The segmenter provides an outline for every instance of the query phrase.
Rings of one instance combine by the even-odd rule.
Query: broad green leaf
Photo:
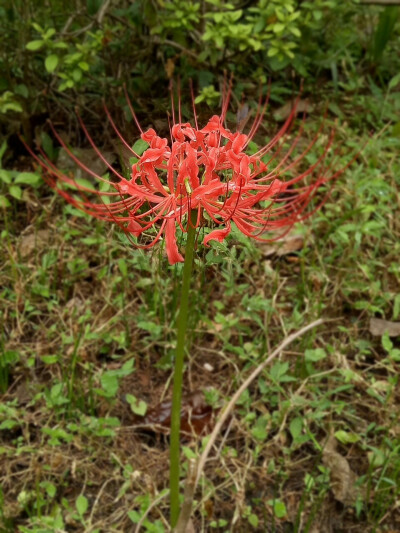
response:
[[[49,40],[56,32],[57,31],[53,28],[49,28],[45,33],[43,36],[44,39]]]
[[[400,84],[400,73],[399,73],[393,77],[389,82],[388,87],[390,89],[392,89],[399,84]]]
[[[144,152],[149,146],[149,144],[145,141],[141,139],[138,139],[134,144],[132,148],[132,149],[137,155],[141,156]]]
[[[84,495],[80,494],[77,498],[75,504],[77,511],[80,516],[83,516],[86,512],[88,508],[88,501],[86,497]]]
[[[142,400],[137,399],[134,395],[128,394],[126,396],[126,400],[127,400],[130,406],[132,411],[136,414],[140,416],[144,416],[146,414],[147,408],[147,403]]]
[[[21,188],[15,185],[11,185],[9,189],[9,193],[15,198],[19,200],[22,198],[22,192]]]
[[[248,520],[251,526],[257,528],[259,524],[259,520],[257,516],[253,513],[248,516]]]
[[[82,77],[82,70],[78,69],[74,69],[72,73],[72,77],[75,82],[77,82],[81,81]]]
[[[335,432],[335,438],[339,441],[344,444],[355,443],[359,441],[360,440],[360,436],[356,434],[351,432],[347,432],[343,430],[339,430]]]
[[[112,397],[115,396],[118,390],[119,385],[118,378],[114,375],[113,375],[108,372],[105,372],[101,377],[100,381],[103,388],[105,392],[108,397]]]
[[[318,349],[313,349],[305,350],[305,360],[308,362],[317,362],[327,357],[326,351],[321,348],[316,348]]]
[[[298,417],[295,417],[291,422],[289,428],[291,434],[293,439],[295,440],[300,436],[302,432],[303,424],[302,418]]]
[[[52,54],[48,56],[45,61],[45,67],[48,72],[51,73],[55,70],[58,65],[59,61],[59,57],[57,55],[53,54]]]
[[[0,180],[7,184],[10,184],[12,180],[10,174],[10,172],[3,169],[0,169]]]
[[[393,344],[389,337],[387,330],[382,337],[382,345],[385,350],[385,351],[389,352],[392,350],[393,346]]]
[[[26,48],[31,51],[36,51],[40,49],[43,46],[44,42],[43,40],[34,40],[27,43]]]
[[[42,179],[40,175],[35,173],[27,172],[23,172],[19,174],[18,175],[13,182],[16,184],[22,184],[34,186],[39,184],[40,183]]]
[[[287,514],[286,506],[285,505],[282,501],[278,500],[268,500],[267,504],[273,507],[274,513],[277,518],[282,518],[286,516]]]

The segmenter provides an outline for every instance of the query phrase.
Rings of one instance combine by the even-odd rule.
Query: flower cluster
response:
[[[139,246],[147,249],[164,237],[167,256],[171,264],[183,261],[177,242],[176,233],[179,226],[185,233],[189,224],[208,225],[212,230],[204,235],[203,243],[207,246],[213,238],[221,242],[230,232],[232,223],[247,236],[260,240],[269,240],[262,236],[267,231],[281,229],[285,233],[295,223],[310,215],[305,210],[320,185],[338,176],[343,169],[333,174],[325,164],[325,158],[331,147],[333,136],[330,136],[322,152],[313,165],[299,172],[300,163],[318,139],[318,133],[296,158],[293,151],[303,135],[301,129],[283,155],[283,143],[296,115],[296,105],[278,133],[263,147],[253,154],[246,153],[249,144],[261,123],[265,109],[259,105],[253,124],[248,134],[230,131],[224,123],[229,97],[224,102],[221,114],[213,116],[201,130],[195,117],[195,127],[180,120],[171,127],[171,142],[157,135],[154,129],[142,130],[134,115],[142,138],[149,146],[140,156],[132,150],[120,133],[106,110],[109,119],[114,130],[135,158],[128,180],[107,162],[82,124],[89,141],[98,155],[113,173],[116,179],[109,181],[93,172],[75,157],[55,132],[59,141],[82,169],[100,181],[107,181],[113,192],[97,192],[98,202],[90,201],[93,191],[77,183],[74,178],[60,171],[44,154],[36,160],[44,167],[46,179],[68,202],[97,218],[115,222],[136,239],[131,239]],[[74,191],[62,187],[62,183],[73,187]],[[118,197],[113,201],[104,201],[105,197]]]

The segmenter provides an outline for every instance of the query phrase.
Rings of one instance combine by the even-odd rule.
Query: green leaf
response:
[[[375,61],[378,61],[381,57],[389,41],[394,33],[396,24],[399,17],[400,10],[398,6],[387,6],[384,10],[380,12],[378,25],[375,31],[372,49],[372,54]]]
[[[46,364],[53,364],[59,362],[59,357],[56,355],[44,355],[46,356],[41,356],[40,359]]]
[[[267,504],[273,507],[274,513],[277,518],[284,518],[287,514],[287,512],[285,504],[279,500],[268,500]]]
[[[397,320],[400,314],[400,294],[397,294],[394,299],[393,312],[393,320]]]
[[[31,51],[36,51],[38,50],[44,45],[45,41],[41,40],[34,40],[27,43],[26,48]]]
[[[282,23],[278,23],[280,22],[273,24],[273,31],[276,33],[280,33],[285,29],[285,25]]]
[[[53,54],[52,54],[48,56],[45,61],[45,66],[46,70],[50,73],[54,72],[54,71],[58,65],[59,61],[59,57],[57,55]]]
[[[128,275],[128,269],[126,261],[122,258],[118,260],[118,265],[122,275],[125,277],[129,276]]]
[[[12,180],[11,177],[10,172],[3,169],[0,169],[0,180],[7,184],[10,184]]]
[[[384,349],[386,352],[390,352],[392,350],[393,346],[393,344],[389,337],[387,330],[382,337],[382,345]]]
[[[388,85],[389,90],[392,89],[399,84],[400,84],[400,73],[399,73],[393,77],[390,81]]]
[[[390,359],[396,362],[400,362],[400,349],[395,348],[391,350],[389,355]]]
[[[0,425],[0,430],[7,430],[12,429],[20,424],[18,422],[13,420],[7,419],[8,420],[4,420]]]
[[[305,358],[306,362],[317,362],[327,357],[326,351],[321,348],[316,348],[318,349],[313,349],[305,350]]]
[[[89,69],[90,68],[88,63],[84,61],[82,61],[78,63],[78,65],[82,71],[88,71]]]
[[[67,43],[63,42],[56,42],[58,43],[53,43],[53,48],[58,49],[67,49],[68,47]]]
[[[19,174],[18,175],[14,181],[15,184],[23,184],[27,185],[36,186],[40,184],[42,180],[41,176],[39,174],[28,172],[23,172]]]
[[[55,486],[55,485],[50,482],[46,481],[44,481],[40,483],[40,487],[45,489],[47,494],[50,498],[54,498],[56,494],[57,490]]]
[[[24,84],[20,84],[16,86],[13,93],[23,97],[24,98],[28,98],[29,94],[29,91],[26,85]]]
[[[145,141],[141,139],[138,139],[134,144],[132,148],[132,149],[137,155],[141,156],[144,152],[149,146],[149,144]]]
[[[257,528],[259,524],[259,520],[257,516],[253,513],[248,516],[248,521],[250,525],[256,528]]]
[[[57,31],[53,28],[49,28],[44,34],[43,37],[45,40],[49,40],[56,32]]]
[[[296,441],[301,434],[302,433],[303,423],[302,418],[298,417],[295,417],[291,422],[289,428],[291,434],[294,441]]]
[[[140,521],[141,515],[136,511],[128,511],[127,515],[133,523],[137,523]]]
[[[77,511],[80,516],[83,516],[86,512],[88,508],[88,501],[86,497],[84,495],[80,494],[77,498],[75,504]]]
[[[15,185],[11,185],[9,189],[9,193],[15,198],[19,200],[22,198],[22,192],[21,188]]]
[[[263,441],[267,438],[268,434],[267,430],[265,426],[264,427],[256,425],[256,426],[252,428],[251,433],[252,435],[256,440]]]
[[[10,205],[11,205],[9,201],[4,195],[0,195],[0,207],[5,208],[10,207]]]
[[[272,380],[276,381],[280,381],[282,377],[286,374],[289,368],[289,363],[287,362],[282,362],[278,361],[271,367],[270,372],[270,376]]]
[[[359,441],[360,439],[359,435],[356,434],[351,432],[347,432],[343,430],[339,430],[335,432],[335,438],[339,441],[344,444],[355,443]]]
[[[41,141],[41,145],[43,149],[47,155],[51,160],[55,160],[55,152],[52,138],[46,132],[42,131],[40,137]]]
[[[72,77],[75,82],[77,82],[81,81],[82,77],[82,70],[78,69],[74,69],[72,73]]]
[[[147,408],[147,403],[142,400],[137,399],[134,395],[128,394],[126,396],[126,400],[127,400],[130,406],[132,411],[136,414],[140,416],[144,416],[146,414]]]
[[[107,372],[102,375],[100,380],[107,397],[114,397],[116,394],[118,390],[119,386],[118,378],[114,375],[113,375],[108,372]]]

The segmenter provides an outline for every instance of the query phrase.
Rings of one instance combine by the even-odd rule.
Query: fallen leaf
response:
[[[276,255],[280,257],[293,253],[302,249],[304,245],[304,236],[297,234],[292,235],[287,235],[282,239],[275,242],[269,243],[264,244],[266,245],[261,245],[262,251],[264,257],[268,257],[272,255]]]
[[[381,336],[385,334],[385,331],[391,337],[400,336],[400,322],[396,322],[388,321],[383,319],[371,318],[370,320],[369,329],[370,333],[374,336]]]
[[[36,249],[41,247],[48,242],[50,233],[49,230],[40,230],[36,232],[34,231],[25,235],[23,235],[19,243],[19,251],[23,259],[27,257]]]
[[[295,101],[289,101],[275,111],[273,116],[276,121],[282,121],[286,120],[289,116],[292,110]],[[313,112],[314,107],[307,98],[303,100],[299,100],[296,109],[296,114],[302,113],[307,111],[308,112]]]
[[[330,436],[323,450],[322,459],[323,465],[330,469],[331,490],[336,500],[347,505],[353,505],[357,499],[357,493],[355,483],[357,476],[351,469],[347,459],[336,451],[337,443],[336,439],[332,436]]]
[[[182,434],[190,435],[194,433],[200,435],[210,428],[213,418],[213,409],[205,401],[204,394],[200,391],[196,391],[182,398],[181,417],[181,430]],[[168,433],[170,429],[172,405],[172,400],[165,400],[154,407],[147,410],[145,416],[135,415],[133,418],[134,423],[139,426],[146,429],[147,427],[155,432]]]

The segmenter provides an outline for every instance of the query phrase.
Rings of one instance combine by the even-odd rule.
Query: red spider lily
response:
[[[224,124],[230,97],[230,87],[224,89],[221,114],[212,116],[203,129],[198,127],[194,105],[195,126],[182,122],[179,107],[179,121],[175,121],[174,109],[170,144],[166,138],[159,137],[153,129],[142,131],[128,98],[128,103],[143,140],[150,145],[141,156],[134,152],[120,133],[106,108],[106,113],[115,132],[136,159],[128,180],[108,163],[95,144],[81,120],[81,125],[92,147],[114,175],[116,181],[109,181],[96,174],[74,156],[57,133],[53,130],[58,140],[74,161],[91,176],[110,185],[113,192],[94,191],[77,183],[74,178],[60,171],[40,149],[42,158],[32,154],[44,169],[47,182],[71,204],[96,218],[116,222],[127,234],[137,237],[131,241],[143,248],[153,247],[164,235],[167,255],[171,264],[184,260],[178,249],[176,231],[179,226],[185,233],[188,224],[203,225],[207,223],[214,228],[202,239],[206,247],[211,240],[223,241],[230,232],[232,222],[244,234],[257,240],[268,241],[262,234],[270,230],[283,229],[280,237],[296,223],[311,215],[306,209],[320,186],[339,176],[344,169],[332,172],[324,161],[331,148],[334,134],[330,135],[323,151],[316,162],[300,173],[296,173],[297,168],[319,138],[319,131],[305,149],[294,158],[293,153],[301,138],[302,128],[282,156],[284,141],[291,128],[296,112],[296,101],[289,116],[280,130],[267,144],[251,156],[245,151],[261,123],[267,103],[259,103],[254,121],[248,134],[230,131]],[[100,201],[94,202],[89,198],[95,193]],[[73,192],[62,187],[62,183],[73,187]],[[116,198],[114,202],[104,201],[104,197]]]

